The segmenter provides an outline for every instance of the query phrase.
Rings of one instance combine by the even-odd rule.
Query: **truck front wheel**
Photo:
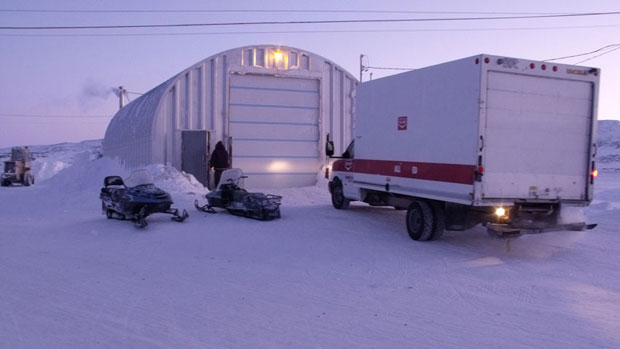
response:
[[[409,206],[407,210],[406,220],[407,230],[411,238],[416,241],[426,241],[430,239],[433,234],[434,220],[435,220],[432,209],[428,203],[424,201],[414,201]]]
[[[339,209],[347,209],[349,206],[350,200],[345,197],[344,196],[342,183],[337,179],[333,184],[331,192],[331,197],[334,208]]]

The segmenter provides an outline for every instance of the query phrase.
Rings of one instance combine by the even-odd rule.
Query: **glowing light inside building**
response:
[[[284,172],[288,171],[292,168],[291,167],[289,163],[285,161],[273,161],[269,164],[268,168],[268,172]]]

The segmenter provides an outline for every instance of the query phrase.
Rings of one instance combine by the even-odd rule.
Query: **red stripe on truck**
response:
[[[437,163],[413,162],[355,159],[336,160],[332,166],[332,171],[388,176],[392,177],[409,178],[463,184],[473,184],[476,167],[472,165],[451,164]]]

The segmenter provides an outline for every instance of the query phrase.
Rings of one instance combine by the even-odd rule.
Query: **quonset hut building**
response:
[[[327,134],[334,140],[335,154],[343,152],[353,136],[354,95],[358,81],[341,67],[321,56],[296,48],[273,45],[260,45],[232,49],[202,60],[136,99],[120,110],[109,123],[103,143],[104,155],[119,158],[130,168],[156,163],[168,164],[193,175],[205,185],[209,185],[208,158],[217,141],[222,140],[231,155],[232,166],[240,168],[250,177],[245,182],[248,187],[292,187],[316,184],[317,173],[327,161],[323,151]]]

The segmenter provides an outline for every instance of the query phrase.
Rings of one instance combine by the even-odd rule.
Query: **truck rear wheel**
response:
[[[347,209],[349,206],[350,200],[345,197],[344,196],[342,183],[337,179],[333,184],[331,192],[331,197],[334,208],[339,209]]]
[[[434,220],[433,231],[430,240],[439,240],[445,230],[445,213],[444,204],[436,201],[431,203],[431,207],[433,212]]]
[[[413,201],[409,206],[407,210],[406,219],[407,230],[411,238],[416,241],[426,241],[430,239],[433,234],[434,222],[435,220],[432,209],[428,203],[424,201]]]

